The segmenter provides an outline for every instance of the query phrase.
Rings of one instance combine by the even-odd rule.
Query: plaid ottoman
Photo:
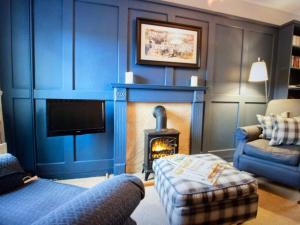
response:
[[[162,203],[165,208],[169,221],[171,225],[212,224],[230,224],[241,223],[252,218],[256,218],[258,203],[258,196],[256,193],[257,187],[257,183],[255,179],[246,173],[242,172],[230,167],[224,169],[215,184],[212,186],[178,177],[175,177],[171,174],[174,167],[167,159],[162,158],[154,161],[153,168],[155,175],[155,186],[159,194]],[[201,154],[190,156],[201,158],[210,161],[225,161],[215,155],[209,154]]]

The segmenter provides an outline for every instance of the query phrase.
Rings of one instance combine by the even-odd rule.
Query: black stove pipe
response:
[[[167,128],[167,117],[166,110],[163,106],[159,105],[154,108],[153,115],[156,119],[156,131],[160,131],[168,129]]]

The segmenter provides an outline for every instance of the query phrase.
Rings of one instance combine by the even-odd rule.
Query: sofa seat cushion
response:
[[[249,142],[245,145],[244,152],[247,155],[274,162],[292,166],[297,166],[299,163],[300,155],[300,151],[299,146],[294,145],[290,145],[270,146],[269,144],[269,140],[261,139],[257,139],[257,140],[250,142]]]
[[[14,191],[4,194],[0,194],[0,224],[11,225],[27,225],[31,224],[37,220],[44,216],[61,205],[71,200],[77,195],[87,189],[70,185],[62,184],[47,180],[39,179],[27,185]]]

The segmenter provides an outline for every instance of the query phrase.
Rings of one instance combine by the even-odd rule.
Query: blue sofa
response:
[[[38,179],[24,185],[19,182],[20,176],[25,176],[17,161],[17,159],[9,154],[0,155],[0,183],[8,185],[4,186],[0,185],[2,189],[2,194],[0,194],[0,225],[63,225],[130,225],[137,224],[129,217],[144,196],[144,186],[140,179],[136,177],[128,175],[120,175],[101,183],[90,189],[83,188],[71,185],[62,184],[43,179]],[[6,190],[10,184],[13,190]]]
[[[256,175],[268,178],[272,180],[300,190],[300,146],[292,145],[268,146],[269,140],[262,139],[258,138],[262,131],[258,125],[253,125],[251,126],[241,127],[237,129],[235,134],[236,142],[236,149],[234,155],[234,166],[241,170],[247,171]],[[270,113],[279,114],[283,112],[290,112],[290,117],[300,116],[300,99],[280,99],[270,101],[267,106],[266,115],[269,115]]]

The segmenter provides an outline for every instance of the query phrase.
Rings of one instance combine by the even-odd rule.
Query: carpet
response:
[[[258,178],[259,188],[258,192],[259,196],[259,205],[257,218],[246,222],[242,225],[300,225],[300,205],[296,204],[299,199],[300,201],[300,193],[296,190],[285,187],[262,178]],[[132,218],[136,221],[138,225],[169,225],[164,209],[160,202],[159,197],[154,187],[150,185],[145,187],[146,193],[145,197],[133,213]],[[98,183],[106,179],[102,177],[97,177],[93,178],[88,178],[57,181],[59,182],[71,184],[86,187],[91,187]]]

